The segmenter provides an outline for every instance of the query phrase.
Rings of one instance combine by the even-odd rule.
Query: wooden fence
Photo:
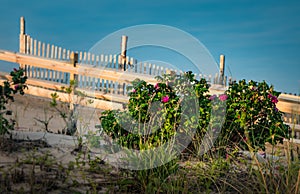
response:
[[[278,97],[279,103],[278,101],[277,107],[280,111],[284,112],[283,118],[284,122],[290,126],[291,130],[291,136],[296,139],[300,139],[300,96],[293,95],[289,94],[280,94],[279,99]]]
[[[29,89],[27,93],[38,96],[51,98],[51,94],[53,90],[58,91],[64,86],[68,86],[71,80],[75,79],[78,83],[77,90],[84,92],[87,96],[85,101],[81,102],[84,104],[90,99],[94,100],[93,107],[103,109],[122,109],[123,104],[128,102],[127,88],[135,78],[142,79],[150,83],[156,83],[155,76],[164,74],[170,70],[153,64],[143,63],[138,63],[135,59],[122,55],[122,50],[120,55],[95,55],[85,52],[75,52],[53,45],[43,43],[25,34],[25,22],[22,16],[20,28],[20,47],[18,53],[14,52],[0,50],[0,60],[3,60],[15,63],[19,63],[21,67],[25,68],[26,73],[29,78],[27,82]],[[278,108],[285,113],[283,120],[293,129],[291,132],[294,138],[300,139],[300,97],[286,94],[281,94],[279,98]],[[220,57],[220,73],[215,76],[195,75],[197,79],[204,78],[213,85],[211,92],[219,92],[224,90],[231,79],[227,79],[224,75],[224,56]],[[64,99],[68,99],[63,92],[58,93]],[[2,75],[5,79],[9,79],[9,75]]]
[[[96,68],[113,70],[117,72],[126,70],[126,72],[148,75],[153,77],[164,74],[169,71],[173,71],[178,74],[183,73],[175,70],[166,68],[163,66],[159,66],[155,64],[139,62],[134,58],[122,55],[122,49],[119,55],[102,55],[104,54],[97,55],[87,52],[81,52],[73,51],[54,45],[43,42],[33,38],[29,35],[25,33],[25,21],[23,17],[20,18],[20,39],[19,46],[20,44],[19,53],[56,60],[65,61],[75,60],[75,63],[81,66],[87,66]],[[60,83],[69,84],[70,76],[69,72],[57,71],[53,69],[42,68],[26,64],[21,64],[22,67],[26,69],[26,73],[28,77],[56,82]],[[79,88],[106,91],[110,91],[123,86],[125,92],[127,84],[120,86],[120,83],[115,83],[110,80],[102,79],[101,76],[96,79],[94,77],[82,75],[78,75],[77,79]],[[232,79],[230,77],[227,81],[227,77],[223,74],[209,75],[195,75],[197,79],[204,78],[210,83],[214,84],[218,84],[226,86]],[[75,53],[76,57],[71,60],[71,53]]]

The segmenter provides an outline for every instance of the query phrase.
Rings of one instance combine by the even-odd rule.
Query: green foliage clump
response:
[[[130,97],[128,107],[125,111],[114,111],[110,110],[103,112],[100,118],[102,126],[105,132],[114,139],[117,139],[119,144],[128,148],[141,149],[146,149],[158,146],[164,144],[171,138],[175,136],[177,131],[188,134],[190,128],[195,128],[199,131],[204,130],[207,126],[209,122],[209,113],[210,105],[208,91],[209,86],[203,78],[199,81],[194,79],[194,76],[190,71],[182,76],[169,74],[162,77],[157,77],[158,83],[154,85],[148,84],[142,80],[135,80],[132,84],[129,95]],[[187,101],[197,101],[199,108],[199,112],[190,118],[188,115],[184,115],[185,112],[189,112],[196,107],[182,106],[181,103],[182,97]]]
[[[12,81],[4,81],[3,85],[0,85],[0,135],[2,135],[8,132],[8,130],[12,130],[14,126],[14,121],[9,121],[6,117],[5,119],[5,115],[10,115],[11,111],[7,110],[6,105],[9,101],[14,101],[14,99],[13,95],[18,94],[24,95],[24,90],[28,87],[25,83],[27,79],[27,77],[25,74],[24,70],[20,68],[18,69],[14,68],[14,70],[10,72],[10,76],[12,77]]]
[[[196,80],[191,72],[187,72],[182,76],[169,74],[162,77],[157,77],[158,83],[154,85],[149,84],[142,80],[137,80],[133,82],[133,86],[130,88],[128,109],[124,111],[105,111],[100,118],[104,131],[126,148],[145,149],[158,146],[166,142],[178,132],[189,133],[191,128],[197,128],[196,132],[193,137],[193,144],[189,145],[189,149],[203,149],[200,145],[203,138],[206,133],[220,129],[217,146],[233,149],[265,149],[265,143],[268,142],[274,145],[278,143],[282,143],[284,138],[288,138],[288,126],[283,123],[282,118],[282,113],[275,107],[278,100],[279,93],[273,90],[273,86],[269,86],[266,82],[260,82],[250,81],[248,83],[244,80],[231,84],[224,94],[217,96],[208,94],[209,90],[209,85],[204,79]],[[196,114],[185,115],[186,112],[190,112],[196,107],[186,106],[182,106],[182,98],[188,101],[195,99],[196,95],[198,105]]]
[[[283,123],[282,118],[282,113],[276,108],[277,98],[280,93],[274,90],[273,86],[269,86],[266,82],[260,82],[250,81],[247,83],[244,79],[236,83],[231,84],[226,92],[228,96],[227,103],[226,121],[224,123],[221,137],[223,144],[232,147],[237,146],[246,150],[250,148],[256,150],[260,148],[265,150],[265,143],[268,142],[275,146],[278,143],[283,143],[283,139],[288,137],[288,126]]]
[[[55,108],[57,112],[58,112],[65,123],[65,127],[63,128],[61,132],[67,135],[74,135],[78,132],[77,129],[78,114],[77,109],[78,105],[83,101],[87,95],[84,93],[80,91],[76,90],[77,82],[74,80],[70,80],[70,82],[69,86],[65,87],[65,86],[61,87],[61,92],[67,94],[66,99],[61,99],[61,98],[57,92],[52,93],[51,96],[52,100],[50,103],[51,107]],[[94,100],[88,100],[87,99],[86,104],[92,104]]]

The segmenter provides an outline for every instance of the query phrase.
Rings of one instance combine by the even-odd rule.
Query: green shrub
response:
[[[223,141],[223,145],[232,146],[230,147],[237,146],[246,150],[250,148],[256,150],[260,148],[264,150],[265,148],[265,143],[268,142],[274,145],[278,143],[282,143],[284,138],[288,138],[288,126],[283,123],[282,118],[282,113],[276,108],[276,104],[278,101],[279,92],[274,91],[273,86],[269,86],[266,82],[261,82],[249,81],[247,84],[245,80],[242,80],[237,83],[231,84],[226,92],[228,97],[227,102],[226,120],[220,138]]]
[[[208,92],[209,84],[203,78],[199,81],[194,79],[194,76],[190,71],[182,76],[176,75],[164,75],[164,77],[157,77],[158,83],[154,85],[148,84],[142,80],[134,80],[133,85],[129,90],[131,90],[129,94],[130,97],[127,110],[123,111],[105,111],[100,118],[102,127],[107,134],[118,141],[119,144],[128,148],[143,149],[159,146],[166,142],[178,132],[189,134],[191,128],[197,128],[198,133],[203,135],[209,121],[210,102]],[[196,107],[182,106],[180,97],[184,97],[186,101],[195,101],[195,96],[200,108],[198,113],[190,117],[183,112],[191,112]]]
[[[268,142],[274,145],[278,143],[282,143],[284,138],[288,138],[288,126],[283,123],[282,118],[282,114],[276,107],[278,92],[274,91],[273,87],[264,82],[249,81],[249,84],[244,80],[231,84],[226,92],[218,96],[208,94],[209,85],[204,79],[196,80],[191,72],[187,72],[183,76],[175,75],[165,75],[162,77],[157,77],[158,81],[157,85],[147,84],[145,81],[139,80],[134,81],[129,95],[130,97],[128,107],[125,111],[105,111],[100,118],[104,131],[121,145],[128,148],[141,149],[147,149],[159,146],[167,142],[171,138],[180,133],[184,134],[193,135],[192,142],[187,149],[199,155],[203,154],[205,150],[210,149],[216,137],[218,139],[214,147],[224,151],[225,148],[251,150],[265,149],[265,143]],[[197,111],[193,112],[194,106],[182,106],[182,99],[189,101],[195,101],[195,96],[198,104]],[[178,139],[176,143],[186,140]],[[196,133],[191,133],[196,127]],[[187,112],[194,113],[188,115]]]
[[[8,132],[8,130],[12,130],[14,126],[14,121],[6,119],[4,115],[8,115],[11,114],[11,111],[7,110],[6,105],[9,101],[14,101],[14,99],[13,95],[17,94],[18,93],[22,95],[24,95],[24,89],[28,87],[26,85],[25,83],[27,79],[27,75],[26,77],[23,69],[15,69],[14,67],[14,70],[10,72],[10,76],[12,76],[12,81],[8,81],[8,80],[3,82],[3,85],[0,85],[0,135],[2,135]]]
[[[63,98],[59,96],[57,92],[51,93],[51,96],[52,100],[50,103],[51,107],[53,107],[59,114],[63,120],[66,126],[62,129],[61,133],[68,135],[74,135],[78,133],[78,129],[77,122],[79,118],[78,117],[78,110],[77,112],[78,107],[84,100],[87,95],[84,93],[80,91],[76,90],[77,82],[76,80],[70,80],[69,86],[65,87],[66,86],[62,86],[60,92],[67,94],[66,99],[60,99]],[[94,100],[88,100],[87,99],[86,104],[92,104]]]

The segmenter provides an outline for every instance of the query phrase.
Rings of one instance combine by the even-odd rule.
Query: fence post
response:
[[[73,64],[74,67],[76,67],[76,65],[78,62],[78,53],[71,52],[70,57],[70,63]],[[71,73],[70,74],[70,81],[72,80],[77,81],[78,75]]]
[[[124,35],[123,34],[121,41],[121,63],[123,67],[123,70],[126,71],[126,57],[127,47],[127,43],[128,37]]]
[[[225,63],[225,56],[224,55],[220,55],[220,70],[219,74],[220,74],[219,84],[222,84],[223,86],[224,77]]]
[[[23,16],[21,17],[20,18],[20,28],[19,43],[19,52],[23,54],[27,53],[26,52],[26,41],[25,26],[25,20]],[[20,64],[20,68],[24,68],[25,66],[25,64]]]
[[[73,111],[74,111],[74,104],[75,90],[77,86],[78,82],[78,75],[73,73],[70,73],[70,78],[69,82],[70,80],[70,84],[73,79],[74,83],[71,94],[70,95],[70,110]],[[73,64],[74,67],[76,67],[76,65],[78,62],[78,53],[71,52],[70,57],[70,63]]]

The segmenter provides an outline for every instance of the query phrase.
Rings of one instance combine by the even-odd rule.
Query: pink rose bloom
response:
[[[134,89],[133,88],[131,92],[134,93],[137,91]]]
[[[270,94],[268,94],[268,98],[270,98],[271,100],[272,96],[271,94]]]
[[[169,100],[169,96],[168,95],[163,97],[162,96],[162,101],[163,103],[167,103]]]
[[[270,101],[275,104],[278,102],[278,101],[277,97],[272,95],[273,94],[268,94],[268,98],[272,100]]]
[[[223,101],[227,100],[228,96],[225,94],[223,94],[219,96],[219,98],[222,102]]]
[[[159,89],[159,86],[157,82],[154,87],[156,90]]]
[[[271,101],[273,101],[271,102],[275,104],[278,103],[278,100],[274,95]]]

